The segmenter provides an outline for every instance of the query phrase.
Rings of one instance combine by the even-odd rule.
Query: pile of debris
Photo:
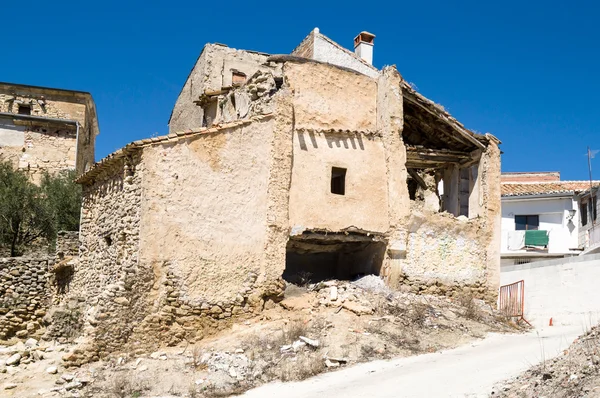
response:
[[[561,356],[549,361],[544,361],[513,379],[497,385],[492,392],[492,397],[517,397],[521,398],[536,397],[560,398],[575,397],[600,397],[600,326],[595,326],[587,333],[579,337]]]
[[[0,346],[0,358],[7,358],[0,360],[0,373],[4,374],[4,378],[7,382],[0,386],[6,392],[17,389],[21,384],[19,376],[33,370],[33,374],[43,371],[44,376],[52,381],[53,387],[36,391],[38,396],[66,395],[67,391],[72,398],[80,396],[79,390],[93,381],[87,376],[68,373],[59,374],[60,358],[66,350],[66,346],[60,345],[56,346],[49,343],[39,343],[37,339],[30,338],[26,341],[9,346]]]
[[[369,275],[354,281],[331,280],[300,286],[289,284],[285,292],[285,299],[278,304],[273,303],[257,317],[240,321],[227,330],[192,345],[185,343],[150,353],[142,349],[118,353],[81,367],[71,374],[63,375],[61,358],[73,349],[73,345],[31,341],[0,349],[0,372],[6,372],[6,385],[8,396],[28,397],[91,396],[98,398],[141,396],[175,396],[192,397],[233,395],[272,381],[297,381],[331,370],[361,362],[405,356],[451,348],[485,336],[487,332],[513,332],[518,330],[483,301],[470,298],[461,299],[393,291],[377,276]]]

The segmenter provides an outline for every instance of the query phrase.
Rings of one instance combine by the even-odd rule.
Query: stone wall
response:
[[[175,103],[169,123],[169,133],[199,128],[203,126],[204,109],[195,103],[205,91],[213,92],[232,85],[232,74],[234,70],[244,73],[249,79],[257,70],[266,71],[272,69],[264,65],[269,55],[250,51],[237,50],[220,44],[207,44],[203,49],[194,67],[191,71]]]
[[[80,262],[75,271],[69,294],[61,302],[80,302],[79,313],[83,314],[82,334],[89,344],[66,357],[69,364],[80,364],[124,347],[141,348],[165,343],[174,344],[184,339],[193,341],[228,326],[233,318],[262,310],[266,300],[278,298],[284,289],[281,279],[285,242],[274,252],[268,241],[282,235],[281,225],[273,233],[266,224],[269,211],[270,168],[275,138],[272,119],[266,116],[238,127],[176,140],[169,143],[158,143],[134,150],[125,158],[114,159],[104,166],[92,185],[85,185],[82,213]],[[278,270],[268,266],[271,256],[277,256]]]
[[[479,298],[488,298],[489,292],[487,288],[488,266],[486,247],[487,239],[482,235],[484,226],[482,220],[478,219],[469,220],[465,219],[457,219],[448,213],[436,214],[423,212],[413,207],[412,213],[408,220],[406,242],[406,256],[401,262],[402,275],[400,279],[400,284],[408,287],[415,292],[423,292],[431,294],[472,294]]]
[[[50,127],[52,126],[39,127],[20,121],[15,121],[15,125],[20,125],[25,127],[25,131],[21,132],[23,135],[23,146],[4,146],[0,147],[0,156],[12,162],[15,167],[28,172],[34,182],[39,182],[43,172],[55,173],[62,170],[69,169],[75,169],[76,161],[76,127],[72,126]]]
[[[0,112],[13,113],[18,114],[19,104],[25,104],[30,106],[32,116],[46,117],[55,119],[76,120],[84,127],[86,126],[86,106],[84,102],[80,103],[76,103],[58,100],[45,99],[43,107],[38,101],[41,95],[32,93],[16,95],[8,93],[0,93]]]
[[[38,258],[13,257],[0,259],[0,339],[7,339],[16,334],[17,337],[24,337],[32,334],[41,327],[42,321],[50,303],[50,286],[48,282],[48,273],[54,262],[54,257]]]
[[[79,231],[61,231],[57,233],[56,246],[56,255],[58,259],[62,259],[66,257],[71,257],[78,256],[80,243],[79,240]]]
[[[403,118],[401,78],[395,68],[386,68],[378,80],[342,68],[314,62],[283,61],[283,85],[269,89],[269,112],[219,125],[136,142],[115,153],[79,180],[84,184],[80,258],[67,300],[82,303],[82,332],[90,346],[66,356],[69,362],[76,365],[119,349],[145,349],[161,344],[175,344],[184,339],[193,342],[230,325],[232,320],[254,314],[282,297],[287,246],[297,225],[307,229],[307,234],[332,233],[342,246],[354,238],[345,229],[365,239],[376,235],[381,248],[376,261],[383,262],[382,275],[390,285],[420,292],[454,294],[467,288],[476,296],[489,298],[493,287],[493,249],[493,224],[499,214],[494,197],[499,191],[499,154],[494,143],[483,155],[479,174],[477,218],[463,221],[451,215],[411,207],[407,186],[406,149],[402,140]],[[330,167],[347,167],[347,194],[336,198],[329,190]],[[245,93],[243,86],[233,93]]]
[[[94,162],[94,145],[93,118],[84,98],[73,98],[67,95],[43,96],[34,89],[21,88],[17,93],[0,92],[0,113],[11,113],[16,115],[13,119],[8,115],[2,115],[0,119],[0,157],[11,161],[15,167],[28,171],[35,182],[39,182],[42,172],[46,171],[53,173],[66,169],[76,169],[81,173]],[[25,115],[18,115],[19,106],[24,104],[30,107],[31,115],[39,119],[29,118]],[[79,123],[79,127],[75,126],[75,122]]]

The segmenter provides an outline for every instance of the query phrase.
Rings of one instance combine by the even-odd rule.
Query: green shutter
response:
[[[546,246],[549,244],[549,240],[548,231],[542,230],[529,230],[525,232],[525,246]]]

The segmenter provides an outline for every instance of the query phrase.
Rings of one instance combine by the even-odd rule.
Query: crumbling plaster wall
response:
[[[293,229],[321,229],[337,231],[352,227],[364,230],[383,233],[389,228],[387,209],[388,205],[387,180],[384,147],[381,136],[376,133],[376,104],[377,82],[369,77],[350,71],[320,63],[303,63],[287,62],[283,68],[285,79],[293,93],[294,120],[292,181],[290,188],[290,224]],[[331,179],[332,167],[346,168],[345,195],[331,194]]]
[[[319,229],[338,231],[352,227],[367,231],[385,233],[389,227],[387,210],[388,204],[387,184],[384,146],[381,137],[374,135],[368,135],[360,133],[315,132],[296,129],[294,133],[294,151],[292,175],[292,183],[290,189],[290,224],[293,229]],[[345,195],[331,194],[331,181],[332,167],[346,168],[345,187]]]
[[[267,71],[271,69],[265,65],[268,55],[260,53],[235,49],[219,44],[207,44],[203,49],[182,90],[177,99],[172,112],[169,124],[169,133],[202,127],[203,117],[203,109],[195,103],[205,91],[216,91],[232,85],[232,71],[237,70],[244,73],[250,78],[257,70]]]
[[[486,286],[491,296],[495,294],[500,285],[500,263],[501,241],[501,161],[499,145],[500,142],[494,137],[487,135],[489,142],[482,154],[478,170],[480,201],[482,216],[485,221],[485,235],[481,238],[485,239],[486,244]]]
[[[161,272],[172,271],[179,280],[183,300],[203,302],[233,301],[238,294],[244,294],[244,282],[250,273],[258,274],[263,260],[266,235],[267,189],[270,163],[269,158],[273,121],[257,121],[246,126],[196,136],[185,141],[148,147],[144,151],[145,173],[142,210],[140,251],[142,264],[155,270],[165,268]]]
[[[284,73],[287,83],[294,94],[294,108],[295,130],[303,130],[322,131],[337,130],[368,133],[376,131],[376,115],[377,81],[366,76],[329,65],[315,62],[303,63],[287,62],[284,66]]]
[[[80,102],[73,102],[73,99],[68,100],[58,97],[57,98],[44,96],[44,105],[42,106],[38,101],[43,97],[33,91],[24,91],[20,89],[18,94],[6,93],[0,93],[0,112],[11,113],[18,114],[19,103],[25,104],[31,106],[31,115],[34,116],[78,121],[84,128],[87,127],[86,110],[86,106],[84,100]]]
[[[37,101],[42,97],[38,94],[26,92],[18,95],[4,93],[0,95],[0,112],[18,114],[18,102],[30,104],[32,116],[76,121],[80,124],[79,131],[79,144],[77,140],[77,128],[73,125],[68,125],[55,121],[12,119],[5,115],[0,121],[0,156],[12,162],[14,166],[30,172],[34,181],[39,181],[42,172],[47,171],[51,173],[66,169],[76,169],[80,173],[84,171],[86,165],[91,165],[94,160],[94,145],[95,137],[92,137],[90,116],[85,103],[73,100],[44,98],[44,107]]]
[[[43,172],[55,173],[62,170],[75,169],[76,163],[76,126],[54,126],[50,124],[43,126],[33,125],[27,122],[16,120],[14,125],[25,129],[19,133],[23,134],[23,146],[0,146],[0,156],[12,162],[14,166],[29,173],[33,181],[39,182]]]
[[[385,163],[387,179],[386,184],[388,196],[388,202],[387,215],[389,219],[388,246],[381,270],[381,275],[390,286],[398,286],[402,272],[402,265],[396,249],[405,250],[406,242],[406,229],[403,223],[410,211],[410,203],[407,183],[406,150],[402,137],[404,120],[401,84],[402,78],[395,67],[385,67],[377,79],[377,128],[382,137],[385,150]]]
[[[400,257],[401,276],[399,283],[417,292],[421,291],[436,294],[469,294],[492,302],[496,300],[499,284],[500,258],[500,157],[497,142],[490,138],[487,148],[483,151],[478,168],[477,186],[478,216],[470,219],[464,217],[456,218],[448,213],[433,213],[414,203],[411,204],[411,214],[406,220],[406,253]]]

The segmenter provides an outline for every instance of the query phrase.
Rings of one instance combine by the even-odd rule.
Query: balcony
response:
[[[523,230],[517,231],[504,231],[503,238],[506,237],[505,245],[503,243],[503,251],[513,252],[516,251],[527,251],[532,250],[534,251],[547,250],[550,242],[549,235],[549,231],[541,230],[531,230],[527,231]]]
[[[502,230],[502,245],[501,254],[506,255],[524,253],[550,253],[559,254],[576,253],[573,250],[577,245],[569,231],[565,229],[554,229],[550,230],[521,230],[517,231],[513,230]]]

